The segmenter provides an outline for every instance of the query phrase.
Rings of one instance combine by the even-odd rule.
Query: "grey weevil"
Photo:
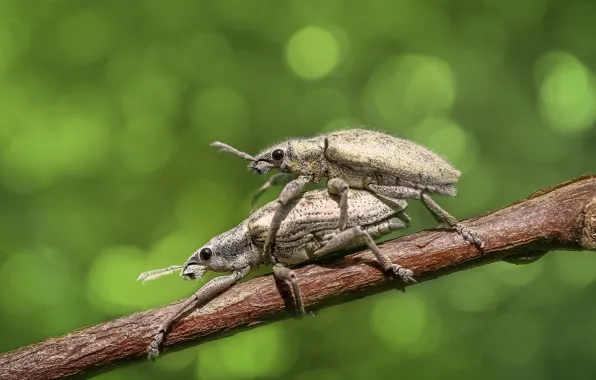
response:
[[[348,212],[347,190],[351,188],[368,190],[382,197],[405,199],[420,199],[438,221],[443,222],[458,232],[465,240],[483,248],[484,244],[475,232],[464,227],[450,214],[441,208],[427,193],[432,193],[448,196],[456,196],[455,184],[462,174],[445,159],[431,150],[414,142],[376,131],[356,128],[342,130],[309,138],[293,138],[268,147],[253,157],[224,143],[215,141],[211,145],[250,161],[248,168],[257,174],[265,174],[271,169],[278,169],[282,172],[271,177],[261,188],[253,198],[253,205],[261,194],[271,186],[286,183],[277,200],[279,205],[271,224],[265,247],[266,252],[270,255],[283,214],[284,209],[292,198],[301,192],[306,184],[319,182],[323,178],[329,179],[327,184],[329,193],[341,195],[341,212],[339,217],[340,229],[344,229]]]
[[[340,199],[336,196],[330,196],[326,190],[319,189],[301,193],[288,202],[291,206],[277,233],[275,254],[273,263],[264,252],[264,246],[271,221],[277,209],[277,202],[270,202],[254,212],[237,226],[215,237],[193,253],[184,265],[149,271],[139,275],[138,280],[148,280],[180,270],[182,278],[186,280],[199,279],[208,270],[215,272],[232,272],[231,274],[215,277],[204,285],[192,296],[180,304],[176,310],[163,321],[148,349],[148,358],[153,360],[157,357],[167,329],[172,323],[193,306],[206,303],[247,275],[251,269],[257,269],[261,264],[273,265],[273,272],[275,277],[290,284],[294,294],[296,308],[301,314],[305,313],[302,298],[295,273],[289,267],[315,260],[343,248],[354,248],[365,244],[371,250],[382,269],[398,277],[406,284],[416,282],[411,270],[394,263],[379,249],[374,240],[391,232],[409,226],[410,217],[404,213],[408,203],[399,199],[382,200],[368,191],[352,189],[346,194],[351,206],[345,224],[345,229],[339,230]]]

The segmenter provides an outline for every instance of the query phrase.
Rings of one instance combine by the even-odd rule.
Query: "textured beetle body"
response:
[[[407,140],[368,130],[337,131],[325,136],[326,146],[324,153],[329,178],[338,177],[344,179],[352,188],[365,188],[370,184],[389,186],[396,185],[410,187],[446,195],[456,195],[454,185],[460,177],[460,172],[442,157],[427,148]],[[368,173],[364,177],[361,173]]]
[[[277,211],[272,219],[265,248],[268,253],[273,249],[284,211],[289,205],[291,199],[302,191],[303,187],[308,183],[315,183],[326,177],[330,193],[337,194],[347,198],[347,188],[367,190],[379,196],[394,199],[418,199],[423,201],[435,218],[453,228],[467,241],[482,247],[483,243],[474,232],[460,225],[454,217],[440,207],[427,193],[433,193],[449,196],[456,196],[455,185],[460,176],[460,172],[441,156],[429,149],[416,143],[380,132],[363,129],[348,129],[310,138],[293,138],[266,148],[254,157],[220,142],[214,142],[213,145],[250,161],[248,168],[257,173],[264,174],[273,168],[296,178],[286,184],[278,199]],[[343,198],[339,221],[340,229],[345,229],[349,202]],[[269,187],[280,182],[278,174],[270,179],[259,191],[253,202]]]
[[[299,264],[313,259],[314,252],[318,249],[337,232],[337,222],[340,214],[340,210],[337,199],[331,198],[326,190],[311,190],[292,200],[278,232],[275,244],[275,259],[276,263],[290,266]],[[351,206],[351,211],[348,216],[347,227],[360,226],[374,238],[378,238],[398,229],[406,227],[411,219],[403,212],[408,204],[402,200],[395,200],[390,204],[382,201],[369,192],[353,190],[348,193],[348,200]],[[248,226],[253,244],[262,256],[266,257],[264,247],[269,228],[277,206],[276,202],[270,202],[251,215],[248,220]],[[357,239],[345,248],[364,243]]]
[[[313,183],[326,178],[343,178],[352,188],[365,189],[370,184],[390,186],[398,185],[411,187],[447,195],[455,195],[454,185],[460,177],[460,172],[441,156],[425,147],[410,141],[376,131],[361,129],[350,129],[306,139],[291,139],[267,148],[255,156],[256,160],[247,167],[261,174],[265,174],[270,167],[262,163],[272,163],[271,154],[277,149],[284,151],[284,159],[274,167],[297,176],[313,176]]]
[[[206,303],[244,277],[251,270],[263,264],[273,264],[274,273],[277,278],[291,283],[298,310],[303,313],[304,309],[296,276],[288,267],[307,262],[340,249],[366,245],[370,248],[383,270],[392,272],[406,282],[415,282],[412,271],[392,262],[378,248],[373,240],[408,225],[410,218],[404,213],[407,203],[398,199],[387,202],[364,190],[350,190],[348,196],[352,206],[347,222],[347,229],[340,232],[336,223],[340,213],[340,203],[336,197],[331,197],[326,190],[312,190],[294,198],[278,233],[274,263],[265,252],[265,243],[271,221],[277,209],[275,201],[265,205],[235,227],[213,238],[192,254],[185,264],[142,273],[138,279],[146,280],[179,270],[185,280],[199,279],[206,271],[233,273],[213,278],[188,299],[160,325],[156,336],[149,346],[148,355],[151,360],[157,357],[167,329],[178,318],[193,305]]]
[[[303,193],[292,200],[277,235],[275,255],[275,262],[269,262],[264,247],[270,224],[276,210],[277,203],[273,201],[260,208],[235,227],[213,238],[194,253],[188,260],[184,267],[199,265],[210,271],[217,272],[227,272],[248,267],[254,269],[263,264],[281,264],[289,266],[301,264],[314,259],[313,253],[324,245],[337,231],[337,221],[341,210],[336,197],[330,197],[326,190],[317,189]],[[409,226],[410,218],[404,212],[408,203],[400,199],[386,202],[367,191],[353,189],[348,192],[348,198],[352,206],[348,219],[347,228],[360,226],[374,238],[378,238],[391,232]],[[213,253],[208,260],[201,260],[201,251],[207,247]],[[363,245],[362,241],[355,239],[348,247]]]

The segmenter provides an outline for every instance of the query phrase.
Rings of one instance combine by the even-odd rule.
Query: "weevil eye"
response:
[[[209,248],[204,248],[200,251],[199,255],[202,261],[208,261],[212,256],[212,250]]]
[[[272,157],[274,160],[278,160],[278,161],[283,159],[284,155],[284,151],[281,149],[275,149],[272,153]]]

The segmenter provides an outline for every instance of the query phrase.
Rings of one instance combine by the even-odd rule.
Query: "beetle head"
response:
[[[271,169],[278,169],[282,171],[286,171],[286,162],[288,143],[284,142],[270,147],[262,151],[254,157],[244,152],[238,150],[226,144],[219,142],[212,142],[211,146],[219,147],[221,151],[228,152],[249,161],[248,168],[255,173],[260,174],[266,174]]]
[[[199,279],[206,271],[221,272],[231,271],[249,266],[259,260],[258,257],[254,257],[252,242],[249,233],[246,220],[235,227],[213,238],[208,242],[192,254],[182,268],[181,276],[186,280]]]
[[[277,169],[285,173],[290,173],[294,175],[322,176],[326,171],[326,167],[324,153],[326,146],[326,140],[324,135],[311,138],[293,138],[271,146],[263,150],[254,157],[244,152],[242,152],[226,144],[219,142],[212,143],[211,146],[219,147],[221,151],[228,152],[250,161],[248,168],[258,174],[265,174],[272,169]]]
[[[194,252],[184,265],[181,271],[181,277],[185,280],[193,280],[200,279],[203,275],[209,268],[209,265],[212,260],[214,256],[212,248],[207,244]]]
[[[196,280],[201,278],[207,271],[220,272],[225,272],[243,268],[250,266],[258,265],[261,257],[254,251],[246,219],[235,227],[227,231],[216,236],[200,248],[193,253],[183,265],[154,270],[142,273],[137,280],[148,281],[164,275],[179,271],[181,276],[184,280]]]
[[[283,172],[287,172],[287,165],[290,158],[288,149],[289,145],[286,141],[278,144],[268,147],[255,156],[255,160],[248,165],[249,169],[258,174],[266,174],[271,169],[277,169]]]

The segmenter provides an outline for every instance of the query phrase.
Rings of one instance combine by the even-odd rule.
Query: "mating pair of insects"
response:
[[[419,144],[376,131],[361,129],[348,129],[314,137],[290,139],[270,147],[253,157],[221,142],[210,144],[249,161],[248,168],[257,174],[265,174],[273,168],[281,171],[269,179],[253,197],[253,204],[271,186],[285,184],[278,198],[253,212],[237,226],[215,237],[191,255],[185,264],[146,272],[139,275],[138,280],[148,280],[180,270],[184,280],[199,279],[207,270],[232,273],[211,279],[163,321],[148,349],[148,357],[153,360],[157,357],[166,332],[172,323],[192,307],[206,303],[247,275],[249,271],[263,264],[272,265],[274,275],[292,286],[297,309],[304,314],[304,308],[297,277],[290,268],[342,249],[366,245],[374,254],[382,270],[393,274],[405,283],[415,282],[413,272],[391,261],[375,244],[375,239],[407,226],[411,220],[405,212],[408,199],[420,199],[437,219],[451,227],[467,241],[482,248],[483,243],[474,232],[461,225],[454,217],[440,207],[428,194],[432,193],[448,196],[456,196],[455,184],[461,173],[441,156]],[[306,184],[318,182],[327,178],[327,189],[303,191]]]

